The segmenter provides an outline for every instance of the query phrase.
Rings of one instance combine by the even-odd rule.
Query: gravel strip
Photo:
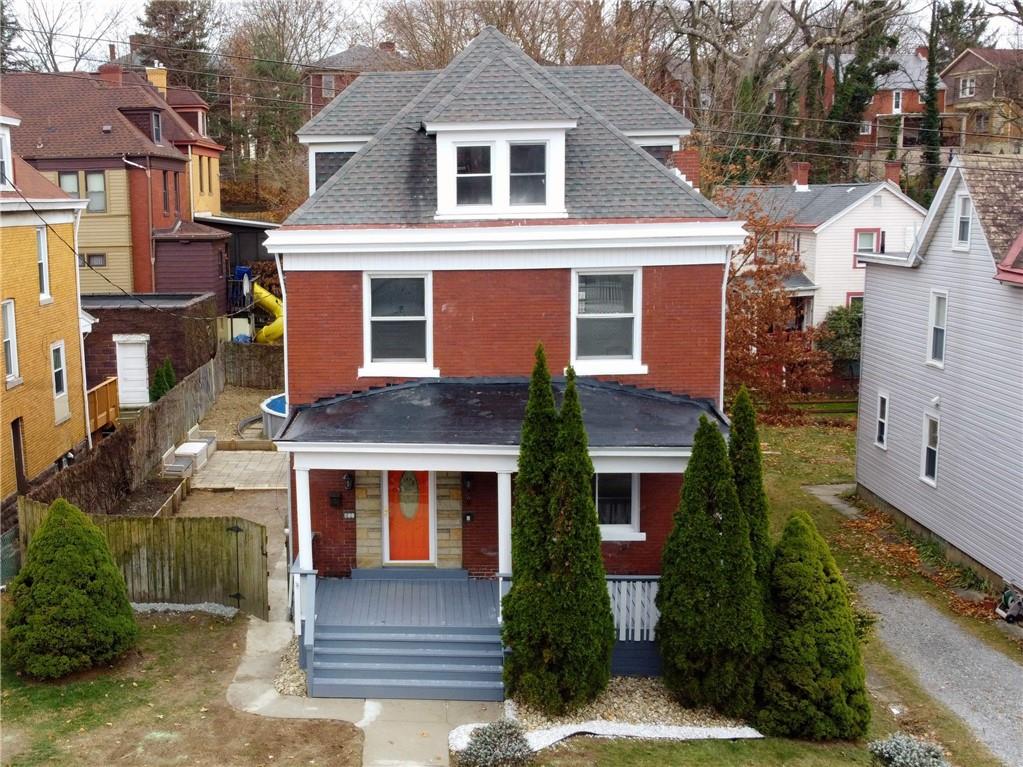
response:
[[[307,683],[306,672],[299,666],[299,640],[296,636],[289,643],[282,656],[279,671],[273,682],[274,689],[281,695],[306,697],[307,693]]]
[[[135,612],[142,613],[178,613],[201,612],[227,618],[232,618],[239,612],[237,608],[209,602],[191,604],[173,603],[131,603]]]
[[[857,588],[866,605],[879,616],[877,634],[891,652],[914,671],[927,692],[943,703],[965,722],[977,738],[1008,766],[1019,767],[1023,762],[1023,663],[989,647],[922,599],[894,591],[875,583],[864,583]]]
[[[566,715],[553,717],[531,708],[510,701],[506,703],[506,712],[509,718],[518,720],[528,730],[599,721],[648,725],[699,727],[735,727],[743,724],[706,710],[686,709],[679,705],[659,678],[641,677],[613,677],[610,681],[607,690],[594,702]]]

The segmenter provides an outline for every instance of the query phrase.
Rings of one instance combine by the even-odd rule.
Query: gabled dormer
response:
[[[523,218],[556,218],[565,216],[565,159],[566,133],[577,127],[577,111],[511,56],[488,56],[462,78],[461,82],[426,114],[422,128],[436,139],[437,187],[436,220]]]

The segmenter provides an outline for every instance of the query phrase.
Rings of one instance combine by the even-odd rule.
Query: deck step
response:
[[[463,625],[443,626],[438,625],[416,626],[384,624],[363,625],[334,624],[322,622],[318,618],[315,627],[316,636],[343,634],[357,634],[369,637],[377,637],[384,635],[405,634],[410,632],[417,635],[436,635],[440,636],[473,635],[481,637],[490,637],[497,641],[501,636],[501,629],[498,625],[488,626],[467,626]]]
[[[437,650],[458,648],[469,651],[498,649],[500,645],[499,638],[483,635],[403,634],[399,633],[371,635],[344,633],[323,634],[316,632],[314,642],[316,648],[360,648],[369,647],[390,648],[399,653],[415,650]]]
[[[315,697],[331,697],[397,699],[500,701],[504,698],[503,684],[499,682],[480,682],[437,679],[407,680],[384,679],[369,677],[355,677],[342,680],[323,680],[314,676],[310,685],[310,696]]]
[[[313,666],[313,676],[316,681],[325,681],[329,679],[347,680],[354,678],[368,678],[405,681],[424,680],[485,681],[501,683],[502,677],[502,665],[482,665],[431,663],[353,662],[325,662],[316,657]]]
[[[504,651],[499,647],[483,650],[467,650],[463,648],[422,649],[418,648],[366,647],[335,648],[314,646],[314,659],[330,662],[386,662],[406,664],[427,664],[440,663],[448,665],[480,665],[499,664],[503,663]]]
[[[461,569],[452,569],[428,567],[392,567],[390,568],[356,568],[351,571],[351,580],[358,580],[421,581],[452,580],[461,581],[468,580],[468,571]]]

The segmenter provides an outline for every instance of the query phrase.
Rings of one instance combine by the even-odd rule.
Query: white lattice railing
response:
[[[655,630],[659,614],[655,601],[660,579],[656,576],[607,576],[607,583],[615,625],[616,637],[619,641],[653,641],[655,637]]]

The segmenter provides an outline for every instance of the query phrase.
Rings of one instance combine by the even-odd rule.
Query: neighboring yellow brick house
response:
[[[77,266],[74,247],[78,217],[87,202],[72,199],[11,151],[10,130],[21,122],[16,114],[0,105],[0,319],[2,326],[3,383],[0,392],[0,426],[2,433],[0,472],[0,499],[11,496],[89,439],[83,371],[82,314],[80,310]]]

